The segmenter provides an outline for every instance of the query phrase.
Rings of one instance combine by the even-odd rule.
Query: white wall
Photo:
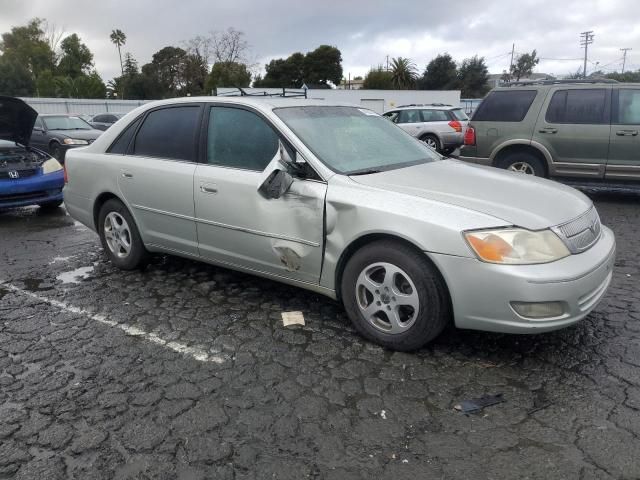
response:
[[[307,91],[307,98],[359,104],[381,113],[401,105],[412,104],[441,103],[460,107],[460,90],[437,91],[417,90],[372,90],[312,89]],[[244,90],[248,93],[257,93],[261,92],[274,93],[282,92],[282,89],[274,88],[248,88]],[[238,91],[234,89],[219,88],[217,94]]]
[[[148,101],[128,100],[105,100],[83,99],[39,98],[21,98],[39,113],[46,114],[50,113],[91,114],[96,114],[108,112],[121,113],[126,113],[147,102]]]

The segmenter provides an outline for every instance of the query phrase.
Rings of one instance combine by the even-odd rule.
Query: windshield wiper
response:
[[[355,175],[363,175],[379,173],[383,170],[371,168],[373,169],[371,169],[357,170],[346,174],[350,176]]]

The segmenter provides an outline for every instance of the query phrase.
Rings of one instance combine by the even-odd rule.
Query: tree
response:
[[[342,59],[340,50],[335,47],[327,45],[322,45],[304,56],[303,65],[303,78],[305,83],[322,84],[328,84],[329,81],[337,86],[342,78],[343,71],[341,63]]]
[[[142,66],[142,73],[149,76],[156,77],[162,90],[162,97],[176,97],[184,83],[184,78],[185,62],[187,55],[186,51],[179,47],[167,46],[153,54],[151,63]]]
[[[531,53],[527,53],[520,55],[515,63],[511,66],[510,73],[511,77],[515,77],[516,81],[519,81],[521,78],[526,77],[532,74],[535,67],[539,62],[535,48]]]
[[[126,35],[120,29],[112,30],[110,37],[112,43],[116,45],[118,50],[121,67],[121,73],[124,74],[124,70],[123,65],[121,51],[121,46],[125,45],[126,41]]]
[[[470,58],[464,59],[458,71],[458,78],[457,85],[460,89],[463,98],[482,98],[490,89],[488,83],[488,71],[483,57],[475,56]]]
[[[184,60],[183,77],[183,86],[180,93],[183,95],[202,95],[205,91],[205,86],[208,76],[208,67],[204,58],[198,54],[190,54],[188,53]]]
[[[53,71],[55,67],[55,56],[47,41],[43,28],[43,20],[35,18],[25,26],[13,27],[10,32],[3,33],[0,43],[0,49],[3,67],[2,75],[5,95],[31,95],[35,93],[35,82],[42,71]],[[28,81],[25,75],[29,75]]]
[[[249,87],[251,80],[251,74],[248,70],[246,65],[234,62],[216,62],[213,66],[206,83],[205,89],[208,94],[216,88],[229,87]]]
[[[436,58],[432,59],[426,67],[422,77],[419,81],[419,88],[427,90],[446,90],[455,88],[457,77],[457,66],[450,54],[446,53],[437,55]]]
[[[408,58],[398,57],[392,59],[391,66],[391,77],[394,88],[404,90],[414,88],[417,75],[415,65]]]
[[[275,87],[300,88],[304,82],[304,65],[305,55],[301,53],[297,52],[284,59],[275,59],[270,61],[266,66],[266,74],[262,80],[254,82],[254,86],[259,87]]]
[[[67,98],[104,98],[106,94],[106,87],[97,73],[95,71],[90,74],[84,74],[75,78],[68,76],[64,77],[60,76],[54,79],[57,89],[58,95]]]
[[[93,55],[87,46],[81,42],[79,36],[74,33],[63,40],[60,45],[62,53],[57,68],[58,73],[63,76],[68,76],[74,78],[81,76],[83,74],[88,73],[93,65]]]
[[[247,63],[247,53],[249,49],[249,45],[245,38],[244,32],[235,29],[232,26],[223,32],[213,32],[210,38],[210,42],[211,53],[214,63],[221,62]]]
[[[379,67],[371,69],[364,78],[362,89],[366,89],[387,90],[393,89],[392,75],[390,71],[385,71],[380,65]]]
[[[123,67],[123,75],[128,76],[133,76],[139,73],[138,68],[138,63],[130,52],[126,52],[125,55]]]
[[[625,71],[624,73],[614,72],[605,75],[605,77],[611,79],[626,83],[640,83],[640,70],[635,71]]]

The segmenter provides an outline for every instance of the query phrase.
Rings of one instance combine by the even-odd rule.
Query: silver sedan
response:
[[[63,193],[70,215],[99,233],[104,249],[114,264],[123,269],[139,268],[155,252],[178,255],[259,275],[318,292],[341,301],[358,331],[366,338],[395,350],[415,350],[436,337],[450,321],[461,328],[517,333],[541,332],[566,327],[584,318],[603,297],[611,280],[615,251],[614,233],[602,224],[591,201],[576,190],[553,182],[506,171],[446,160],[390,122],[362,107],[307,100],[205,97],[169,100],[147,104],[127,114],[89,147],[68,152],[66,166],[68,182]]]

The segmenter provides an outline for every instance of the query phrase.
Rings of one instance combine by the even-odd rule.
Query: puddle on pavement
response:
[[[31,278],[20,279],[24,285],[26,290],[31,291],[42,291],[49,290],[52,288],[49,284],[43,287],[41,285],[47,282],[43,279]]]
[[[89,277],[94,270],[94,266],[88,266],[82,267],[68,272],[64,272],[55,277],[59,280],[64,284],[72,283],[77,284],[83,280]]]

